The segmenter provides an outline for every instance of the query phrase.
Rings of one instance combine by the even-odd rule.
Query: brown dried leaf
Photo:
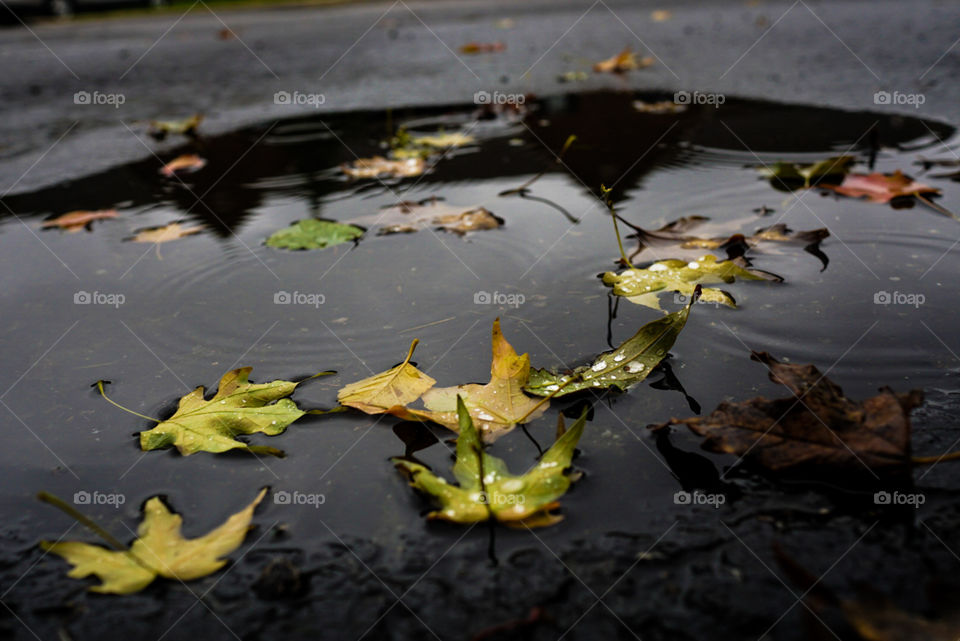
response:
[[[753,352],[751,358],[767,366],[772,380],[788,387],[795,396],[771,400],[759,397],[738,403],[722,402],[709,416],[674,419],[651,428],[658,429],[674,424],[686,424],[694,433],[705,437],[703,448],[714,452],[735,454],[752,463],[774,472],[846,473],[864,471],[864,466],[877,476],[897,476],[910,468],[910,429],[909,412],[922,402],[923,396],[919,389],[900,395],[887,388],[880,389],[880,394],[861,402],[850,400],[843,395],[841,388],[825,377],[815,366],[781,363],[765,352]]]
[[[78,210],[69,212],[61,215],[55,218],[43,221],[42,228],[47,228],[58,227],[69,232],[77,232],[89,227],[93,221],[104,219],[110,219],[115,218],[119,215],[115,209],[108,210],[98,210],[92,211]]]
[[[167,163],[160,169],[160,173],[168,177],[173,177],[176,172],[181,171],[194,172],[206,166],[207,161],[196,154],[185,154],[179,156]]]
[[[341,171],[348,176],[355,179],[384,177],[397,178],[418,176],[426,170],[426,163],[424,159],[419,157],[411,157],[399,160],[391,160],[381,156],[375,156],[367,159],[358,159],[352,163],[345,163],[341,165]]]
[[[595,72],[608,73],[621,73],[631,70],[649,67],[654,64],[654,58],[650,57],[645,57],[638,60],[629,45],[618,54],[610,58],[594,64],[593,68]]]
[[[140,230],[129,240],[133,242],[150,243],[162,243],[171,241],[199,233],[205,229],[203,225],[187,227],[178,222],[174,222],[163,226],[153,227]]]

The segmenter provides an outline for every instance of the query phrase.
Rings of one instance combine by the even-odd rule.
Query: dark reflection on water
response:
[[[287,122],[204,139],[169,155],[194,150],[208,160],[206,168],[183,177],[186,186],[160,177],[153,158],[38,192],[4,199],[19,218],[0,218],[0,302],[4,311],[1,421],[4,427],[0,504],[39,536],[60,536],[66,521],[31,499],[40,488],[68,497],[81,490],[125,493],[128,501],[119,508],[89,506],[101,523],[122,533],[147,497],[163,492],[188,518],[189,535],[204,531],[250,500],[261,486],[326,495],[322,507],[265,504],[258,521],[283,524],[286,545],[310,549],[334,533],[391,544],[405,536],[435,536],[440,550],[458,540],[461,529],[424,523],[424,506],[387,461],[392,456],[414,457],[449,476],[451,436],[441,431],[352,413],[301,419],[276,439],[253,439],[288,451],[284,460],[139,451],[132,435],[146,423],[106,404],[88,385],[110,378],[112,398],[138,412],[158,417],[170,412],[176,399],[197,385],[213,386],[228,368],[252,364],[255,382],[339,370],[298,390],[294,397],[306,407],[331,407],[339,386],[396,364],[415,337],[419,365],[442,385],[488,380],[490,323],[500,315],[507,338],[537,366],[572,368],[625,339],[657,313],[621,300],[615,316],[596,274],[614,267],[616,245],[605,208],[597,199],[601,183],[610,186],[620,214],[635,224],[654,229],[684,215],[708,216],[707,235],[749,233],[780,221],[799,231],[827,226],[832,234],[820,246],[830,268],[798,246],[766,248],[752,256],[756,267],[782,275],[786,282],[730,284],[740,310],[698,306],[673,351],[648,384],[595,401],[577,463],[588,474],[563,501],[567,520],[544,535],[557,547],[612,531],[659,536],[667,523],[690,511],[672,499],[677,489],[715,487],[731,459],[694,453],[697,441],[683,432],[654,438],[643,429],[648,424],[714,407],[720,400],[782,393],[749,358],[749,349],[762,349],[796,362],[815,362],[857,399],[884,385],[941,389],[934,402],[956,387],[944,375],[955,367],[957,253],[948,251],[960,235],[958,224],[921,206],[906,211],[806,192],[799,197],[774,191],[754,167],[780,159],[808,161],[843,152],[874,159],[877,171],[908,170],[918,154],[935,156],[953,128],[910,118],[741,101],[668,115],[639,114],[630,105],[637,96],[604,92],[546,99],[522,119],[473,120],[469,109],[394,112],[394,122],[413,122],[418,130],[469,128],[479,143],[451,154],[422,178],[380,183],[346,181],[334,169],[341,163],[383,152],[386,114],[363,113]],[[434,196],[463,207],[482,205],[505,220],[504,228],[460,237],[431,231],[367,239],[318,252],[283,252],[262,246],[264,237],[293,221],[312,216],[344,221],[377,213],[382,206]],[[556,411],[499,441],[493,449],[515,470],[525,469],[555,434]],[[174,220],[206,224],[207,232],[158,247],[122,242],[133,230]],[[38,230],[41,219],[68,211],[114,207],[122,214],[77,234]],[[873,304],[876,292],[924,293],[923,307]],[[121,307],[73,304],[79,291],[124,294]],[[497,557],[532,544],[526,532],[498,531]],[[323,294],[322,306],[273,304],[280,291]],[[480,291],[524,295],[520,307],[474,304]],[[546,169],[524,197],[497,197]],[[752,508],[749,491],[710,518]],[[958,185],[941,179],[945,205],[957,209]],[[585,401],[571,398],[553,406],[572,419]],[[573,133],[578,139],[559,165],[553,155]],[[478,527],[467,539],[485,542],[486,530]],[[741,492],[728,477],[723,492]]]

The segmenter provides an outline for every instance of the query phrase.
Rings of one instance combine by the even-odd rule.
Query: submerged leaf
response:
[[[365,230],[355,226],[332,221],[311,218],[298,221],[286,228],[277,231],[266,239],[265,244],[272,247],[295,250],[320,249],[353,241],[363,236]]]
[[[787,162],[776,162],[771,166],[761,168],[761,172],[768,177],[773,188],[790,190],[800,188],[808,188],[821,183],[834,182],[846,175],[849,171],[850,167],[855,161],[855,157],[846,155],[828,158],[814,163],[806,164]]]
[[[628,45],[618,54],[610,58],[594,64],[593,69],[597,72],[603,72],[620,73],[631,70],[648,67],[654,64],[654,58],[650,57],[645,57],[638,60],[636,56]]]
[[[383,207],[380,214],[356,219],[355,222],[363,222],[378,228],[378,235],[384,235],[400,233],[412,233],[424,228],[432,227],[461,235],[474,231],[497,229],[504,224],[502,220],[483,207],[457,207],[446,204],[442,198],[431,197],[417,202],[405,201],[397,204]]]
[[[759,397],[739,403],[722,402],[709,416],[672,420],[653,428],[658,429],[674,424],[685,424],[696,434],[706,437],[702,447],[711,451],[739,455],[749,461],[773,472],[799,471],[832,474],[865,471],[864,466],[878,476],[893,476],[903,473],[910,463],[910,429],[909,412],[922,402],[922,394],[918,389],[902,395],[884,387],[879,395],[860,402],[846,398],[839,387],[820,373],[815,366],[781,363],[765,352],[753,352],[751,358],[767,366],[771,380],[787,386],[795,396],[771,400]]]
[[[128,239],[133,242],[148,243],[153,243],[158,244],[168,242],[199,233],[205,229],[204,225],[189,226],[185,226],[178,222],[175,222],[162,226],[146,228],[138,231],[134,236]]]
[[[130,594],[144,589],[158,576],[185,582],[209,575],[223,567],[228,562],[223,557],[239,547],[249,530],[254,510],[266,494],[265,487],[246,508],[231,516],[220,526],[202,537],[187,539],[181,535],[182,516],[171,512],[159,497],[149,498],[144,507],[144,518],[138,529],[138,537],[128,550],[110,550],[101,546],[78,542],[41,542],[41,547],[45,550],[61,556],[74,566],[67,575],[72,578],[83,578],[95,574],[103,583],[89,588],[93,592],[116,594]]]
[[[196,131],[204,116],[199,113],[184,119],[178,120],[149,120],[150,129],[149,134],[157,140],[162,140],[169,134],[178,134],[192,137],[196,135]]]
[[[398,178],[418,176],[426,170],[426,161],[421,157],[411,157],[395,160],[391,160],[381,156],[376,156],[371,158],[359,159],[350,164],[345,163],[341,165],[341,170],[349,177],[359,179],[384,177]]]
[[[577,477],[564,473],[570,466],[576,447],[584,428],[588,410],[584,409],[580,417],[551,447],[531,470],[520,476],[511,475],[503,460],[486,453],[463,399],[458,396],[456,402],[459,432],[456,449],[456,461],[453,471],[459,485],[451,485],[421,464],[398,458],[392,459],[397,468],[408,475],[411,486],[433,497],[439,505],[439,509],[428,514],[428,518],[444,520],[462,524],[481,522],[492,518],[513,527],[535,527],[551,525],[563,518],[550,512],[559,507],[558,501]]]
[[[691,308],[699,296],[699,292],[695,291],[687,306],[660,319],[646,324],[632,337],[614,350],[600,354],[592,364],[578,367],[569,373],[559,374],[543,369],[532,369],[529,382],[524,389],[531,394],[546,396],[554,393],[557,397],[587,389],[603,389],[615,387],[622,391],[635,384],[641,382],[666,355],[675,342],[686,322]]]
[[[282,455],[280,451],[273,448],[254,448],[243,442],[236,440],[236,436],[263,433],[270,436],[281,434],[287,426],[305,414],[289,397],[297,387],[298,383],[280,380],[262,384],[253,384],[248,381],[252,366],[228,371],[221,379],[216,395],[209,401],[204,399],[204,387],[200,386],[182,398],[174,415],[150,429],[140,433],[140,444],[144,451],[174,446],[185,456],[201,451],[217,453],[235,449],[243,449]]]
[[[66,213],[54,218],[43,221],[41,228],[47,228],[57,227],[70,232],[76,232],[90,228],[92,222],[97,220],[117,218],[118,214],[114,208],[109,210],[99,210],[91,211],[79,210]]]
[[[163,166],[160,171],[164,176],[173,177],[177,171],[196,171],[206,166],[207,161],[196,154],[185,154],[177,157]]]
[[[876,173],[866,174],[848,174],[840,185],[823,186],[839,194],[855,198],[864,197],[871,203],[888,203],[895,198],[910,196],[919,196],[940,194],[941,190],[915,181],[898,170],[891,174]]]
[[[457,415],[457,398],[461,396],[485,441],[491,442],[512,429],[518,423],[524,423],[539,417],[548,408],[548,401],[526,396],[523,391],[529,380],[530,367],[528,354],[518,355],[502,334],[499,319],[495,319],[492,332],[492,357],[490,382],[484,385],[470,384],[444,388],[431,388],[421,396],[426,410],[410,408],[393,408],[390,413],[412,420],[430,420],[457,432],[460,422]]]
[[[434,379],[423,373],[410,363],[414,351],[419,341],[414,340],[404,361],[391,369],[345,386],[338,393],[338,401],[341,405],[358,409],[368,414],[382,414],[397,406],[404,406],[416,400],[436,383]]]
[[[660,310],[658,293],[664,291],[675,291],[687,297],[692,295],[698,283],[732,283],[738,278],[746,280],[764,280],[783,281],[778,276],[749,267],[742,258],[717,262],[716,256],[706,255],[695,261],[671,260],[658,261],[646,268],[628,268],[619,273],[607,272],[602,275],[602,280],[605,285],[612,287],[615,295],[626,297],[631,302]],[[709,288],[702,288],[702,301],[723,304],[732,307],[737,307],[734,298],[724,290]]]

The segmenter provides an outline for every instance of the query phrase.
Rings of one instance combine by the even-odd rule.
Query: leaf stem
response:
[[[106,400],[113,405],[127,412],[147,420],[157,423],[161,423],[162,421],[145,415],[129,409],[117,403],[108,397],[105,393],[104,385],[105,381],[99,379],[95,384],[99,392],[103,397]]]
[[[914,457],[910,458],[910,462],[915,465],[930,465],[945,461],[960,460],[960,451],[955,451],[947,454],[936,456]]]
[[[580,381],[584,378],[582,373],[571,377],[560,385],[548,395],[544,397],[529,411],[520,419],[515,424],[521,424],[525,422],[527,418],[537,411],[541,407],[553,398],[567,386],[576,381]]]
[[[530,186],[548,172],[545,169],[518,187],[516,188],[504,191],[498,194],[500,196],[505,196],[517,194],[524,194]],[[576,135],[569,135],[555,159],[555,164],[562,164],[563,156],[576,140]]]
[[[960,220],[957,216],[945,208],[920,194],[913,194],[916,198],[939,213],[943,214],[956,220]]]
[[[615,210],[612,199],[607,198],[612,189],[601,185],[601,191],[602,197],[609,209],[615,232],[622,262],[631,269],[634,267],[626,255],[624,249],[621,236],[617,222],[618,215]]]
[[[41,501],[49,504],[59,509],[83,525],[87,527],[98,535],[113,548],[119,551],[129,552],[128,548],[107,531],[100,526],[91,519],[58,497],[45,491],[40,491],[36,498]]]

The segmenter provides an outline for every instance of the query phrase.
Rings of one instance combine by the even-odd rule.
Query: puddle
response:
[[[903,170],[944,190],[943,204],[957,206],[960,185],[920,177],[917,156],[940,156],[953,128],[916,119],[744,101],[665,115],[638,114],[630,103],[665,97],[599,93],[545,99],[522,118],[475,119],[471,109],[363,113],[287,122],[207,139],[183,148],[206,157],[207,167],[182,177],[190,189],[160,176],[153,158],[4,202],[21,218],[0,218],[0,300],[5,311],[2,345],[5,436],[0,504],[22,533],[57,538],[67,520],[31,497],[41,488],[68,498],[80,490],[124,493],[123,507],[91,506],[90,513],[122,535],[147,497],[162,492],[188,518],[187,535],[201,533],[250,500],[261,486],[326,496],[321,507],[267,504],[254,520],[288,532],[280,547],[317,554],[340,537],[380,545],[402,567],[408,540],[428,538],[440,552],[457,543],[463,529],[428,525],[418,515],[425,507],[386,460],[406,448],[391,428],[397,423],[352,413],[297,421],[282,437],[254,439],[288,451],[284,460],[139,451],[133,435],[144,423],[106,404],[89,385],[108,378],[113,399],[141,413],[167,416],[180,396],[199,384],[212,388],[228,368],[251,364],[254,380],[290,379],[333,368],[340,374],[305,384],[295,395],[303,407],[331,407],[339,387],[401,361],[412,338],[421,338],[415,361],[442,385],[488,380],[490,323],[500,315],[506,337],[537,366],[575,366],[607,348],[608,325],[617,344],[657,313],[623,301],[612,321],[598,273],[612,268],[618,251],[606,211],[596,198],[601,184],[611,185],[620,215],[648,230],[690,214],[711,218],[698,234],[729,235],[783,222],[796,231],[828,227],[832,235],[820,245],[829,266],[797,247],[760,248],[752,264],[784,277],[785,283],[737,283],[729,287],[741,309],[695,308],[670,360],[671,374],[706,412],[723,399],[782,393],[748,357],[747,347],[820,366],[855,399],[880,387],[950,389],[957,363],[936,337],[955,336],[956,309],[952,278],[960,269],[960,252],[947,252],[960,237],[960,224],[923,207],[898,209],[808,192],[798,198],[771,188],[752,166],[783,159],[813,161],[843,152],[874,159],[875,171]],[[618,532],[651,544],[677,518],[686,538],[724,533],[709,511],[699,522],[673,500],[679,485],[643,426],[690,413],[690,401],[658,373],[626,394],[598,405],[583,439],[578,464],[588,475],[564,500],[565,523],[537,534],[553,549],[562,550]],[[375,214],[386,205],[435,197],[465,208],[482,205],[506,222],[500,229],[461,236],[431,231],[368,238],[321,251],[287,252],[262,245],[267,235],[308,216],[344,221]],[[479,143],[452,152],[423,177],[394,181],[346,181],[335,169],[341,163],[381,153],[390,121],[420,132],[465,128]],[[117,208],[118,219],[95,222],[90,232],[39,231],[42,219],[72,210]],[[176,220],[206,225],[204,233],[159,246],[123,242],[137,230]],[[536,447],[519,430],[497,442],[495,452],[520,469],[536,459]],[[499,531],[496,550],[502,559],[540,545],[528,532]],[[485,562],[487,531],[476,527],[452,558]],[[923,308],[873,304],[881,291],[924,294]],[[125,296],[122,307],[73,304],[80,290]],[[448,449],[433,443],[415,455],[440,470],[448,469]],[[280,291],[323,295],[323,305],[273,304]],[[544,446],[553,438],[555,412],[529,426],[530,436]],[[521,306],[474,304],[478,292],[523,296]],[[747,486],[722,518],[759,509]],[[545,170],[527,198],[497,196]],[[573,133],[578,139],[559,166],[551,154]],[[694,441],[678,434],[674,446],[697,452]],[[57,573],[67,566],[47,558],[42,566]],[[639,259],[670,258],[658,247]],[[787,494],[776,502],[809,501]]]

